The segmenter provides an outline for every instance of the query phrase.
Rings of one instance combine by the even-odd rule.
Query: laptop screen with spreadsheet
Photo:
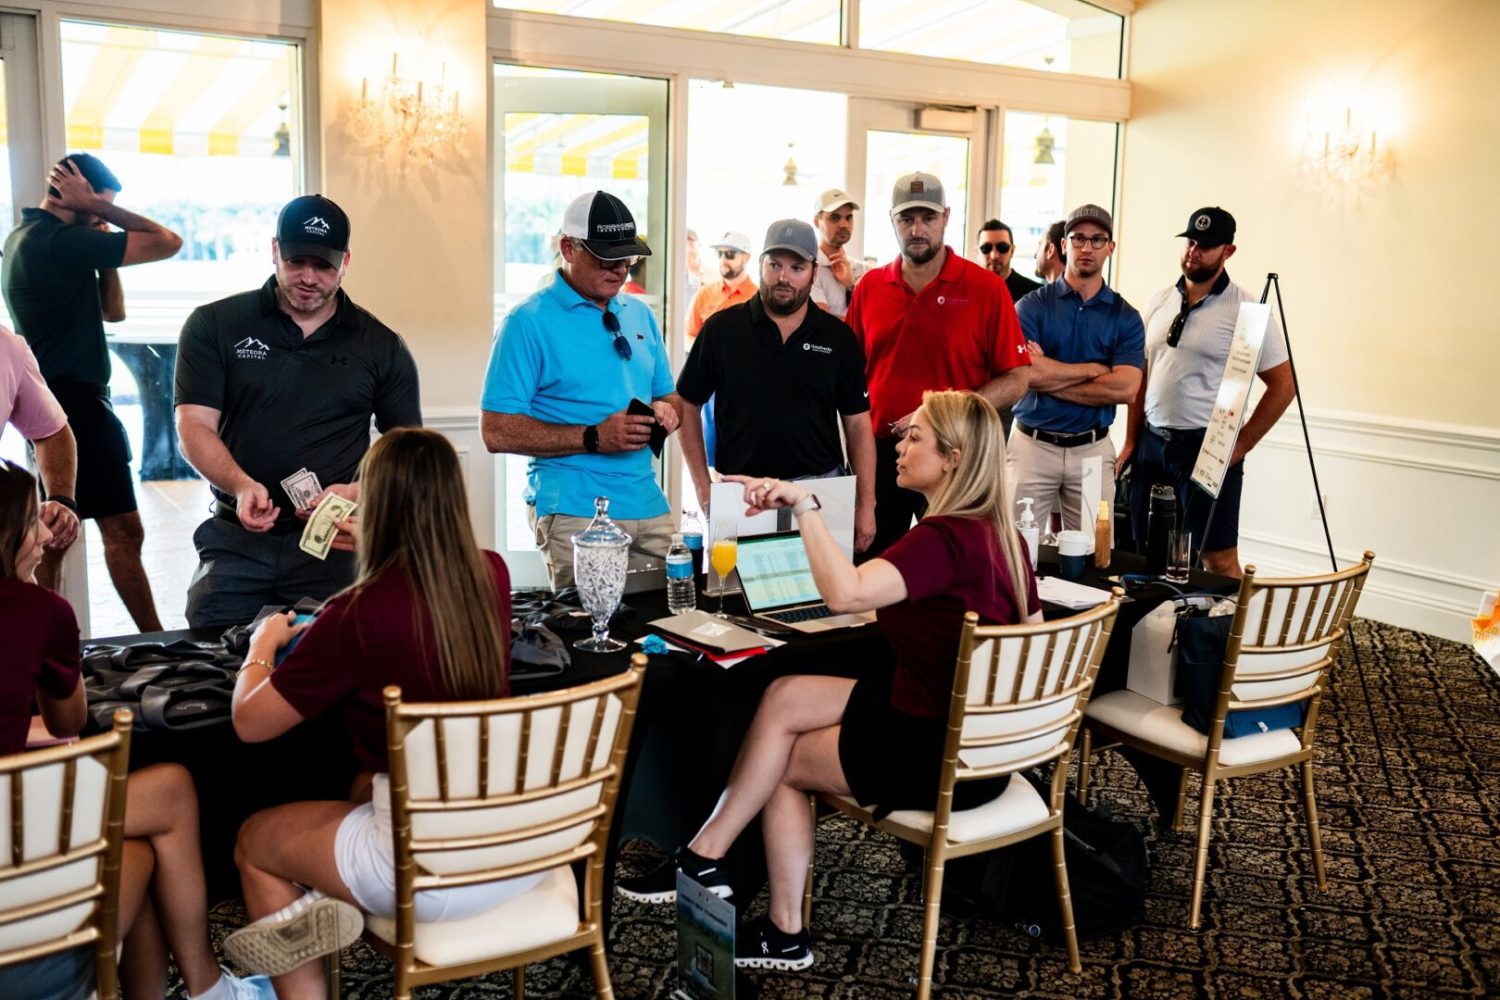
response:
[[[746,601],[752,611],[758,613],[778,608],[821,602],[822,598],[815,585],[801,536],[797,532],[740,538],[738,545],[737,566]]]

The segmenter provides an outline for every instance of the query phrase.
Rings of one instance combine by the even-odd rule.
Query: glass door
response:
[[[979,206],[984,202],[985,114],[979,111],[923,108],[917,105],[864,99],[850,100],[848,157],[850,178],[864,177],[863,212],[856,214],[855,241],[861,243],[867,260],[882,265],[894,259],[900,249],[889,219],[892,190],[899,177],[917,170],[935,175],[941,182],[951,211],[944,242],[960,256],[967,251],[969,230],[980,221]]]
[[[670,246],[666,226],[667,128],[668,84],[666,80],[499,64],[494,65],[495,252],[494,321],[497,329],[507,312],[554,278],[559,259],[557,241],[564,209],[575,197],[591,190],[607,190],[625,202],[654,253],[631,274],[633,292],[650,306],[666,336]],[[496,513],[495,548],[505,557],[515,587],[547,586],[547,578],[527,520],[524,495],[528,458],[503,454],[496,463]]]

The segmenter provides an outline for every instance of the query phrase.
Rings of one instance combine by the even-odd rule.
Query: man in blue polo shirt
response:
[[[482,434],[488,450],[530,456],[526,501],[537,544],[555,589],[573,584],[571,539],[592,520],[595,497],[609,497],[611,516],[632,538],[631,566],[664,557],[674,528],[669,506],[659,486],[648,446],[655,428],[671,433],[678,427],[678,399],[663,339],[653,313],[641,300],[618,294],[634,261],[652,252],[637,235],[633,217],[621,200],[601,190],[580,195],[565,211],[560,248],[562,263],[555,280],[513,309],[503,321],[494,343],[482,395]],[[633,401],[649,407],[649,413],[629,413]]]
[[[1034,362],[1028,390],[1013,407],[1014,423],[1008,446],[1007,463],[1016,498],[1033,497],[1038,521],[1045,526],[1055,505],[1060,505],[1064,528],[1081,528],[1082,464],[1091,457],[1101,458],[1101,499],[1114,500],[1114,449],[1107,433],[1118,405],[1133,402],[1144,374],[1144,327],[1137,311],[1103,283],[1102,268],[1114,249],[1111,214],[1097,205],[1084,205],[1070,213],[1065,227],[1068,249],[1064,275],[1023,298],[1015,307]]]

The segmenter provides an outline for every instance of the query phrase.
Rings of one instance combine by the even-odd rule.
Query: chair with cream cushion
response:
[[[94,950],[98,998],[113,1000],[119,995],[116,961],[116,922],[132,712],[117,711],[111,733],[64,745],[0,758],[0,966],[14,965],[91,944]]]
[[[1238,595],[1208,734],[1201,733],[1183,721],[1183,706],[1165,706],[1128,689],[1103,694],[1089,702],[1084,720],[1078,787],[1080,802],[1086,797],[1091,759],[1097,740],[1129,747],[1184,768],[1173,826],[1180,831],[1188,770],[1203,775],[1189,927],[1199,928],[1215,786],[1219,781],[1300,765],[1309,837],[1319,889],[1327,889],[1313,783],[1314,735],[1327,672],[1346,631],[1374,557],[1368,550],[1359,564],[1334,573],[1296,578],[1257,580],[1255,566],[1247,566]],[[1278,729],[1232,739],[1223,734],[1227,713],[1297,702],[1306,703],[1303,724],[1296,729]]]
[[[602,900],[606,842],[627,751],[646,660],[637,653],[628,672],[586,685],[539,695],[477,702],[404,704],[397,688],[386,688],[390,792],[397,890],[395,918],[366,917],[366,939],[395,963],[395,998],[409,998],[413,987],[514,968],[516,998],[523,996],[525,964],[587,947],[598,998],[613,997],[604,951]],[[495,881],[541,873],[541,882],[487,911],[465,919],[423,923],[416,921],[415,896],[420,891]],[[584,864],[581,899],[574,866]]]
[[[1068,618],[1036,624],[981,627],[973,611],[966,614],[958,653],[935,809],[896,811],[880,820],[848,796],[815,796],[844,814],[925,848],[924,921],[918,997],[924,1000],[931,994],[941,893],[946,861],[1006,846],[1045,833],[1051,833],[1057,889],[1071,970],[1081,971],[1064,860],[1063,808],[1069,759],[1078,726],[1123,594],[1117,589],[1105,604]],[[1003,792],[988,803],[962,811],[953,811],[954,787],[961,782],[1010,776]],[[1049,793],[1044,797],[1019,772],[1055,761]],[[804,903],[804,923],[811,921],[812,876],[810,871]]]

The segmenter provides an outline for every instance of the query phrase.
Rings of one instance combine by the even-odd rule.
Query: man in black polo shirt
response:
[[[349,218],[334,202],[315,194],[295,199],[282,209],[272,247],[275,273],[261,288],[199,307],[189,317],[180,336],[176,373],[177,428],[184,455],[212,485],[215,512],[193,534],[201,562],[188,589],[187,618],[191,627],[248,623],[264,605],[292,603],[306,595],[323,600],[353,580],[351,551],[333,551],[321,562],[299,550],[303,524],[281,482],[305,466],[329,492],[358,500],[357,467],[369,444],[371,415],[380,431],[421,424],[416,363],[400,337],[351,300],[339,287],[349,261]]]
[[[181,237],[157,223],[113,204],[123,185],[101,160],[88,154],[73,154],[54,164],[40,208],[23,209],[21,224],[6,238],[0,284],[18,332],[29,342],[45,381],[64,409],[77,444],[76,497],[55,499],[75,506],[79,518],[96,520],[103,543],[106,565],[117,592],[140,631],[161,630],[149,581],[140,560],[144,534],[134,491],[129,442],[109,400],[110,362],[103,321],[120,322],[126,315],[118,268],[171,258],[181,248]],[[45,587],[57,586],[62,550],[47,550],[37,578]]]
[[[679,376],[677,388],[683,403],[683,433],[679,436],[701,507],[707,511],[711,479],[699,427],[701,406],[716,394],[717,440],[713,464],[718,473],[760,475],[784,479],[819,478],[845,474],[844,452],[840,445],[839,422],[848,443],[848,463],[856,477],[856,552],[866,549],[874,534],[874,443],[864,371],[866,359],[852,331],[843,321],[808,302],[817,267],[818,239],[811,225],[790,218],[772,224],[764,238],[758,295],[714,314],[704,323]]]

